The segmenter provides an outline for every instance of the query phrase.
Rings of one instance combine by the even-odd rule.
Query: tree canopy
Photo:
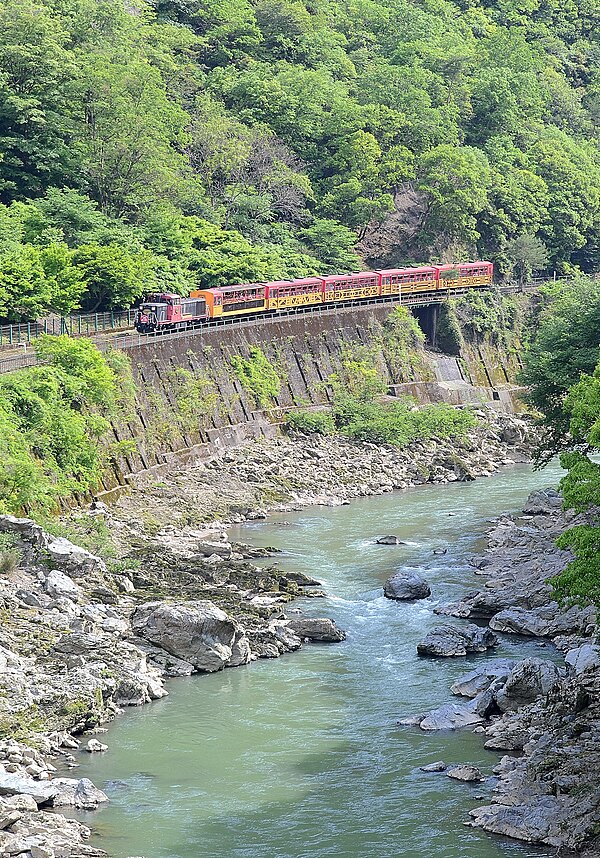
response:
[[[597,460],[600,449],[600,281],[583,279],[573,284],[557,284],[550,297],[554,299],[543,315],[533,344],[526,356],[523,380],[530,385],[530,400],[542,415],[544,431],[540,454],[542,461],[559,450],[561,464],[567,471],[561,482],[565,508],[587,514],[588,521],[569,528],[559,537],[557,545],[572,551],[574,558],[552,582],[558,598],[585,603],[592,601],[600,608],[600,465]]]
[[[0,313],[6,318],[31,318],[44,312],[124,305],[138,297],[141,283],[178,291],[235,280],[293,276],[360,267],[397,265],[469,257],[492,258],[500,274],[526,276],[531,269],[591,272],[600,266],[600,10],[587,0],[562,3],[532,0],[525,7],[514,0],[430,0],[382,0],[350,4],[337,0],[41,0],[0,0]],[[117,274],[109,278],[105,263],[112,253]]]

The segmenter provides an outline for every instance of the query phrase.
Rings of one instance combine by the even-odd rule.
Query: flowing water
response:
[[[88,776],[110,795],[110,804],[100,811],[80,817],[99,834],[95,841],[116,858],[330,858],[528,858],[547,854],[533,847],[493,837],[463,826],[470,807],[486,802],[492,784],[460,784],[441,774],[424,774],[418,767],[441,758],[448,763],[473,762],[489,775],[499,757],[483,749],[482,737],[467,731],[428,734],[395,724],[399,717],[425,711],[450,700],[449,685],[484,656],[450,660],[418,659],[414,645],[439,621],[431,608],[481,584],[466,559],[480,545],[487,519],[504,511],[518,511],[530,490],[557,482],[558,468],[535,474],[527,466],[517,466],[494,477],[472,483],[422,487],[331,508],[313,508],[229,531],[232,538],[283,549],[274,562],[318,577],[330,596],[298,603],[308,614],[332,616],[349,634],[344,644],[305,646],[300,652],[234,669],[171,681],[169,697],[121,716],[103,739],[111,748],[105,755],[81,755],[80,776]],[[432,586],[433,598],[413,603],[394,603],[381,596],[384,579],[403,566],[418,566]],[[552,648],[509,636],[494,654],[519,657],[534,655],[553,657]],[[373,538],[390,533],[409,543],[405,546],[376,546]],[[448,549],[444,556],[432,552],[441,546]]]

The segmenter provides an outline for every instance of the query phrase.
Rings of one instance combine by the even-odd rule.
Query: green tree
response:
[[[444,236],[448,240],[454,239],[470,244],[480,236],[477,230],[477,215],[484,210],[488,200],[488,190],[491,180],[491,173],[488,161],[483,152],[471,147],[455,148],[446,144],[435,147],[420,159],[418,188],[427,197],[427,209],[422,229],[424,240],[430,240],[435,236]]]
[[[43,315],[52,304],[52,287],[45,274],[40,254],[36,248],[26,245],[21,247],[15,252],[6,254],[0,257],[0,315],[11,321],[17,321],[21,319],[34,320]]]
[[[152,291],[154,280],[153,266],[154,260],[152,254],[148,251],[133,253],[113,244],[105,246],[93,244],[79,247],[72,258],[73,264],[78,270],[80,278],[85,284],[85,309],[96,310],[101,306],[118,308],[129,307],[134,300],[146,292]]]
[[[544,270],[548,263],[548,253],[542,241],[533,235],[525,233],[511,240],[506,247],[506,254],[518,276],[518,280],[521,285],[533,274]]]
[[[535,337],[526,355],[520,381],[529,388],[528,400],[543,415],[546,429],[543,444],[546,453],[550,454],[564,448],[572,417],[564,406],[568,391],[578,382],[582,373],[592,374],[600,356],[598,333],[600,329],[600,282],[582,277],[571,283],[563,284],[559,283],[547,290],[550,302],[542,314]]]

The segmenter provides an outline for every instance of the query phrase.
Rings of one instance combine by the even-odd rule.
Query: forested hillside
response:
[[[263,0],[0,0],[0,317],[33,318],[47,312],[127,306],[144,291],[156,288],[185,292],[189,288],[372,266],[474,257],[491,258],[502,276],[516,269],[597,270],[600,266],[600,6],[593,0]]]

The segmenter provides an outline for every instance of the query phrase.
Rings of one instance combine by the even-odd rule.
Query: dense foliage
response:
[[[37,351],[44,364],[0,376],[0,511],[19,514],[25,511],[55,511],[60,499],[96,488],[101,476],[103,457],[110,453],[110,446],[99,442],[107,436],[110,426],[108,418],[126,409],[127,378],[118,358],[111,364],[89,340],[75,340],[65,337],[41,337],[37,342]]]
[[[346,394],[339,394],[336,398],[332,412],[298,410],[287,415],[287,424],[289,428],[306,433],[338,434],[356,441],[386,444],[403,448],[413,442],[437,438],[460,437],[476,425],[476,418],[469,412],[460,410],[445,404],[439,404],[417,407],[410,398],[402,398],[392,403],[383,403]]]
[[[567,472],[561,483],[565,508],[589,513],[589,522],[569,528],[558,540],[559,546],[573,551],[574,559],[552,583],[558,598],[582,602],[593,601],[600,607],[600,467],[597,460],[600,449],[600,283],[583,280],[569,286],[559,285],[555,290],[554,299],[543,317],[536,337],[526,360],[524,378],[531,386],[531,399],[542,414],[545,433],[541,451],[542,460],[554,452],[562,450],[560,461]]]
[[[148,288],[186,289],[195,286],[349,269],[358,266],[357,248],[370,266],[479,255],[521,278],[541,268],[594,270],[600,262],[600,165],[597,130],[600,113],[600,8],[589,0],[532,0],[524,6],[512,0],[362,0],[354,4],[333,0],[0,0],[0,315],[32,318],[45,312],[127,306]]]
[[[568,436],[571,419],[571,409],[575,406],[576,392],[571,395],[566,406],[565,401],[568,392],[579,380],[582,373],[592,374],[600,357],[600,281],[587,278],[582,278],[572,283],[559,283],[545,287],[542,299],[547,303],[541,314],[539,328],[527,354],[521,380],[529,389],[528,399],[531,405],[543,415],[545,430],[543,455],[551,455],[571,441]]]

